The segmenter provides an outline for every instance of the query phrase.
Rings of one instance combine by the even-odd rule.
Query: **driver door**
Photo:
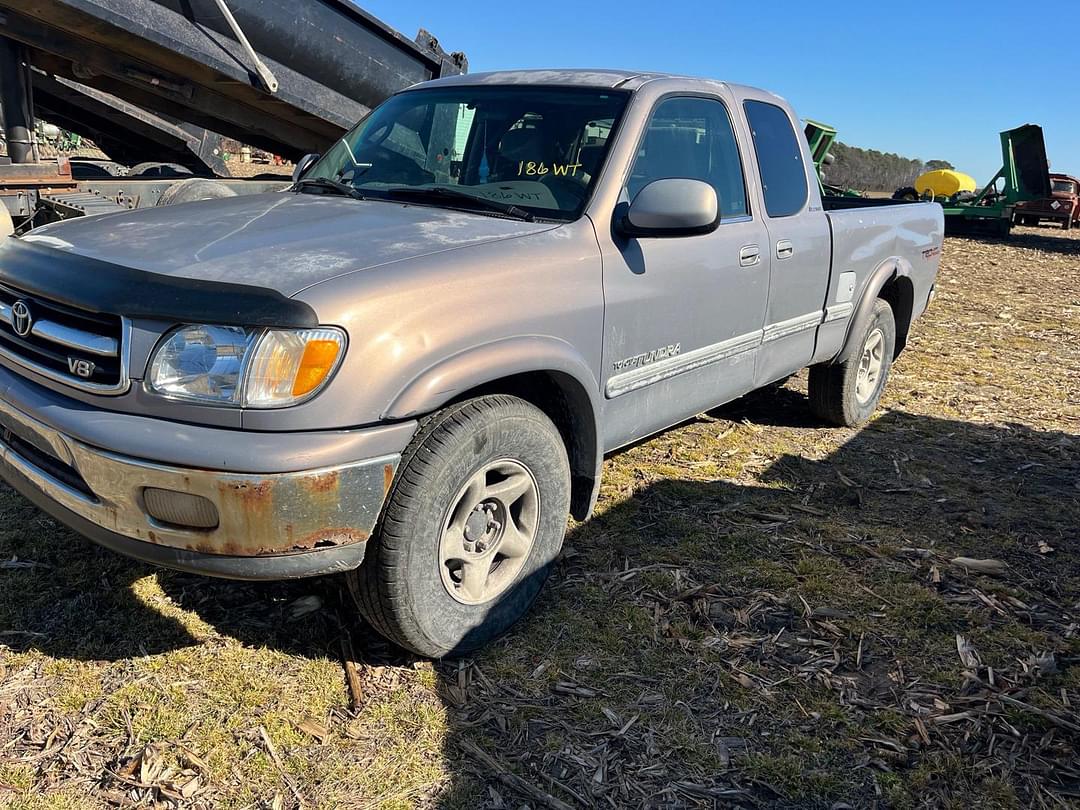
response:
[[[610,241],[602,238],[605,314],[602,386],[607,400],[605,447],[613,449],[752,390],[767,301],[770,260],[768,236],[762,221],[751,214],[743,169],[744,162],[725,102],[718,97],[696,95],[661,98],[654,108],[623,190],[623,209],[647,183],[664,178],[693,178],[708,182],[717,192],[721,216],[718,228],[710,234],[675,237],[628,238],[612,233]]]

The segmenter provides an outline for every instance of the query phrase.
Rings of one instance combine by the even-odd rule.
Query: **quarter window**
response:
[[[798,140],[787,113],[776,105],[759,101],[745,101],[744,107],[751,130],[763,189],[765,207],[769,217],[775,218],[791,216],[801,211],[806,202],[808,191],[806,173]]]
[[[680,178],[696,179],[711,184],[717,194],[721,219],[744,216],[748,213],[743,171],[734,134],[726,108],[717,100],[694,97],[675,97],[661,102],[654,112],[636,158],[626,188],[630,200],[647,184],[657,179]]]

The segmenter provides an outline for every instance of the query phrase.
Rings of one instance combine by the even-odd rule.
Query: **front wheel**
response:
[[[347,574],[350,590],[363,616],[387,639],[420,655],[434,658],[465,653],[489,642],[512,626],[534,602],[563,543],[570,503],[570,472],[565,446],[557,428],[545,414],[519,398],[497,395],[465,401],[440,411],[426,421],[406,451],[377,530],[360,568]]]
[[[880,401],[891,367],[895,348],[896,330],[892,309],[886,301],[877,298],[871,317],[862,334],[858,350],[842,363],[812,365],[809,372],[808,389],[811,408],[817,417],[840,426],[855,427],[868,421]]]

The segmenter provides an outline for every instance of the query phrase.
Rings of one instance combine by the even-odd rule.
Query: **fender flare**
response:
[[[842,348],[830,363],[834,364],[845,362],[860,348],[857,344],[859,338],[873,313],[875,302],[884,287],[898,277],[910,277],[910,265],[900,257],[890,257],[881,263],[871,275],[864,286],[861,296],[849,323]]]
[[[595,374],[575,348],[562,339],[540,335],[526,335],[507,338],[475,346],[443,359],[421,372],[397,393],[380,418],[386,421],[413,419],[435,411],[470,391],[496,385],[501,381],[521,375],[542,373],[553,377],[566,402],[574,429],[569,437],[574,495],[571,514],[581,521],[590,514],[598,495],[603,453],[599,420],[602,404]]]

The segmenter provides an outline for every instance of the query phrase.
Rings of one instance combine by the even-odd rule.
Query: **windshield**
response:
[[[479,213],[493,213],[494,206],[483,206],[483,201],[514,207],[536,217],[565,220],[579,217],[587,201],[628,98],[627,92],[595,89],[516,86],[485,87],[472,85],[409,91],[392,97],[369,114],[326,153],[303,178],[342,181],[366,197],[395,199],[406,191],[410,199],[447,207],[461,207],[475,197]]]
[[[1054,192],[1075,193],[1076,191],[1075,184],[1067,180],[1053,180],[1052,189]]]

